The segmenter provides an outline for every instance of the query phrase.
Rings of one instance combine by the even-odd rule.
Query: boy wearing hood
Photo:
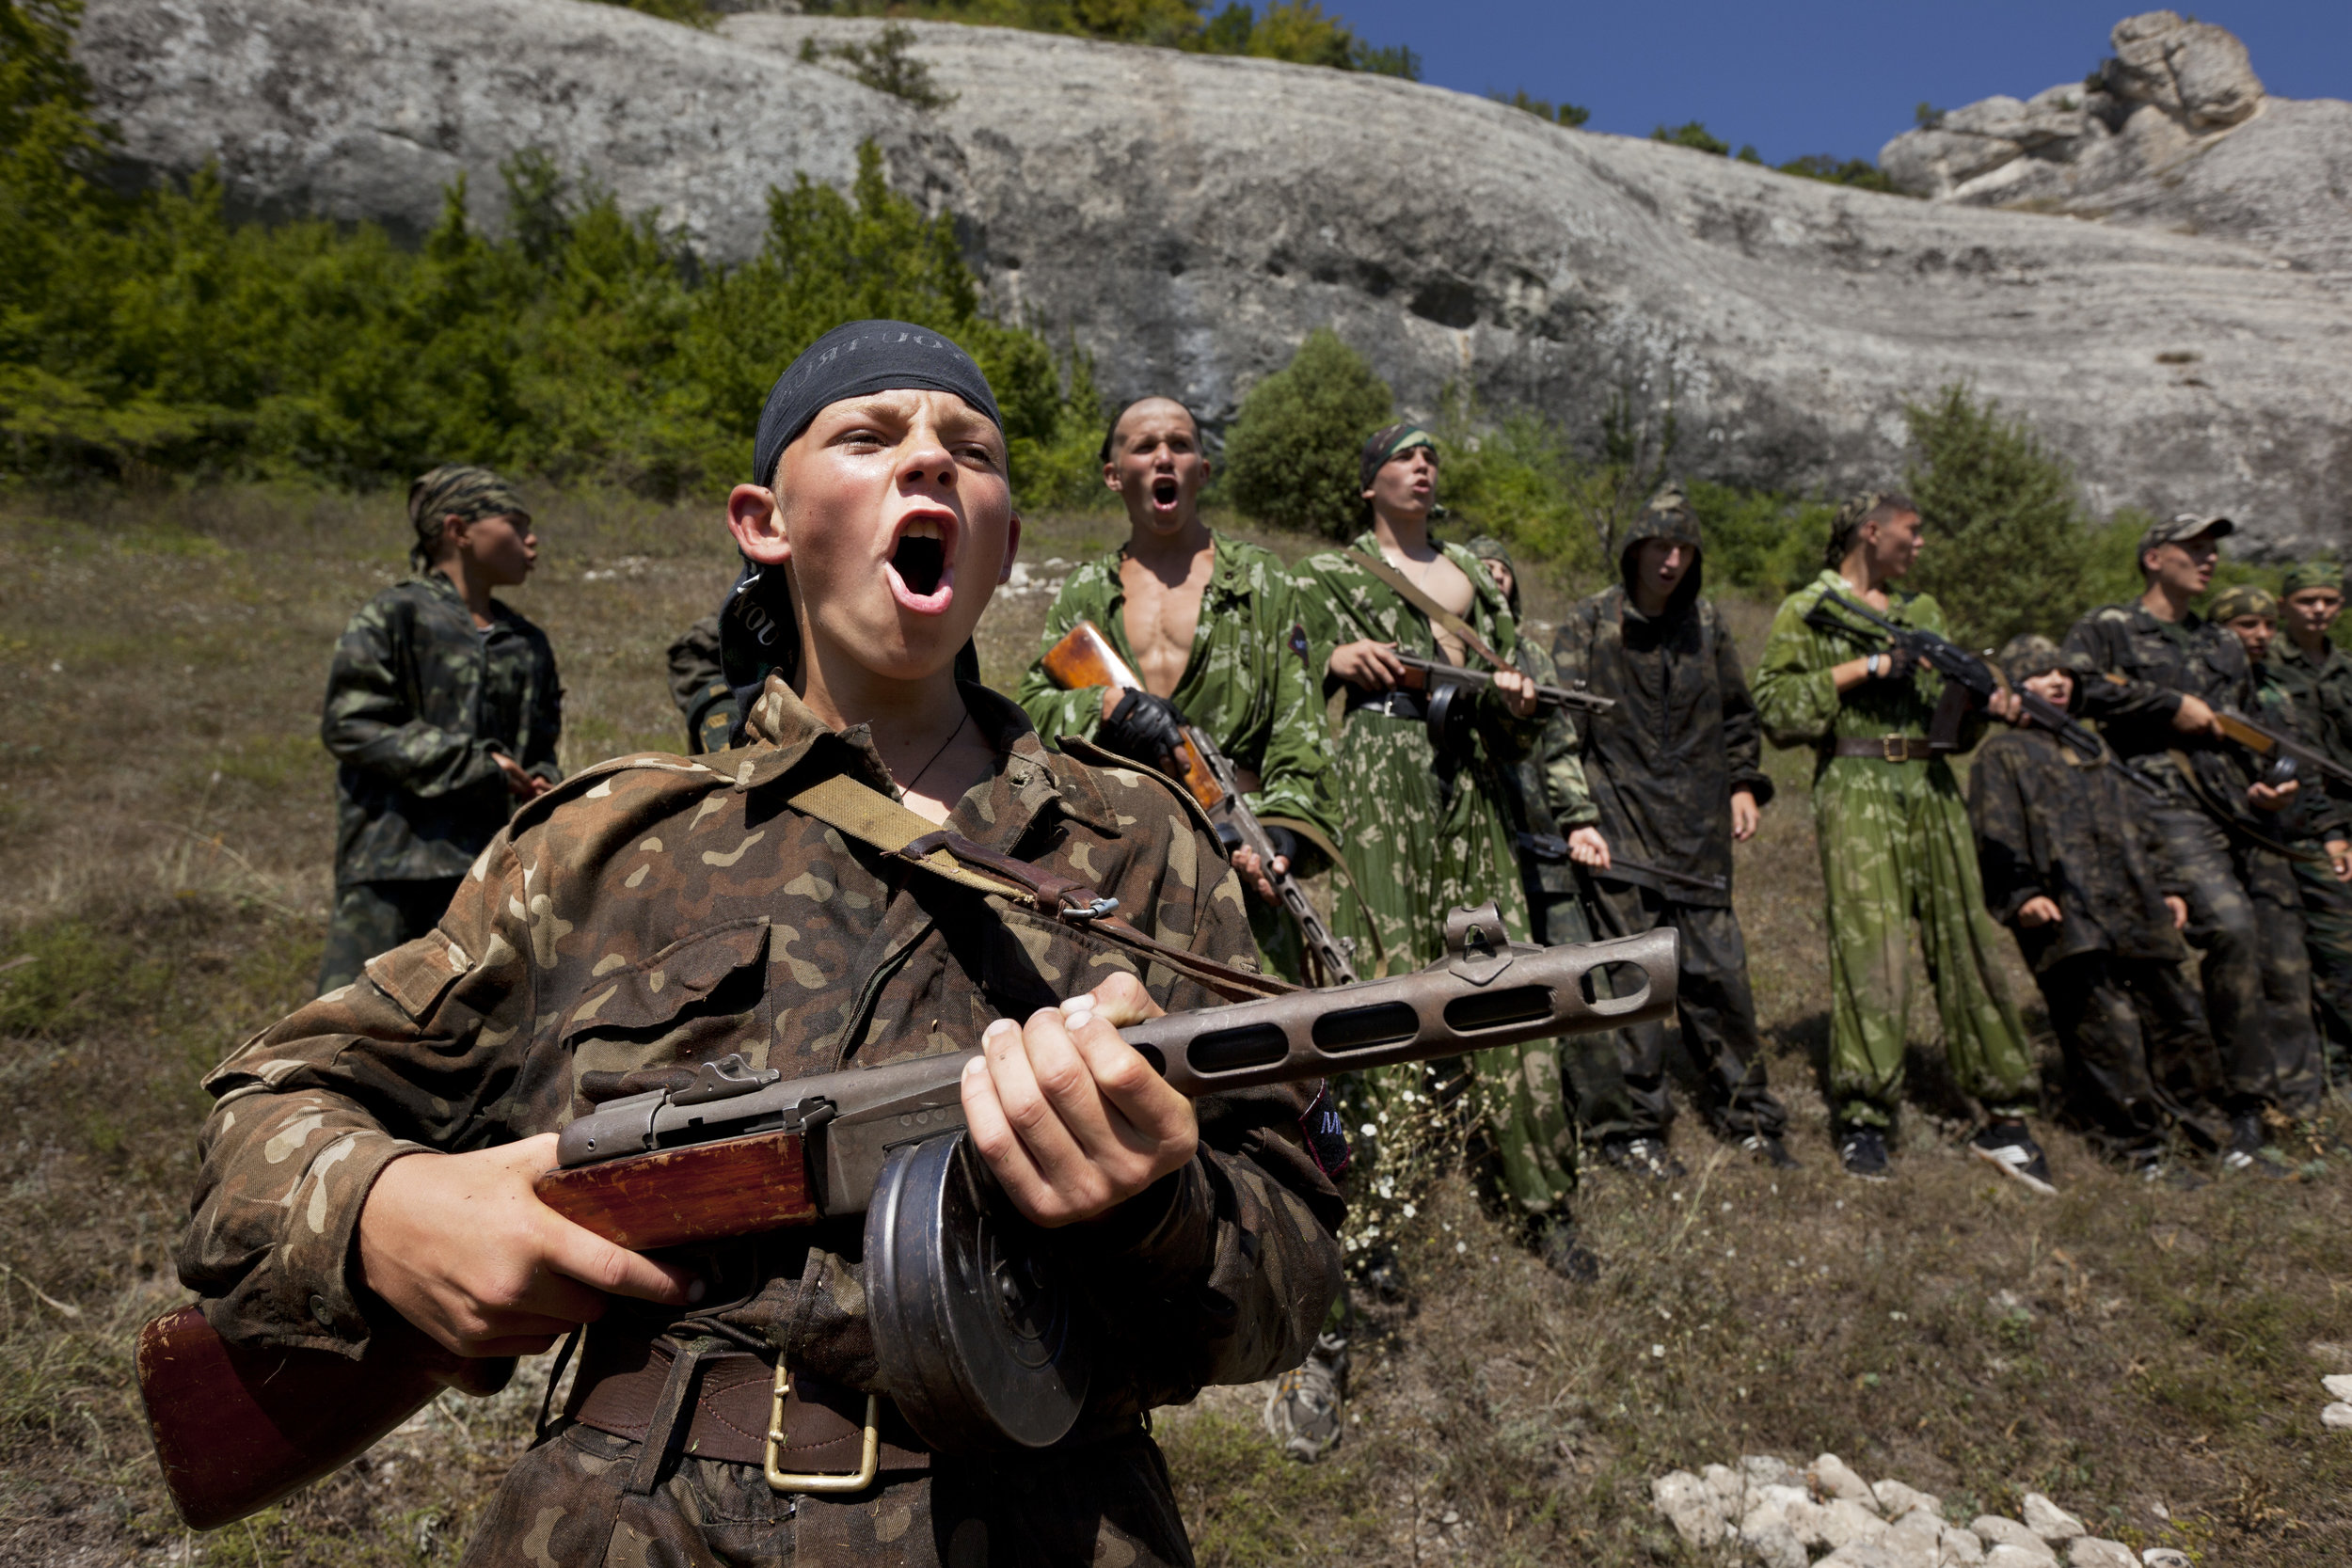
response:
[[[1552,654],[1562,675],[1619,705],[1586,720],[1581,753],[1597,812],[1598,832],[1569,848],[1595,886],[1595,912],[1604,936],[1624,938],[1669,924],[1681,935],[1677,1016],[1686,1048],[1701,1070],[1702,1111],[1716,1131],[1776,1167],[1794,1164],[1785,1148],[1786,1111],[1768,1089],[1742,935],[1732,904],[1733,844],[1751,837],[1774,787],[1761,768],[1759,726],[1736,648],[1713,604],[1703,596],[1703,545],[1697,521],[1680,486],[1669,484],[1653,499],[1622,544],[1619,582],[1574,606],[1557,634]],[[1611,1163],[1641,1170],[1661,1162],[1673,1110],[1664,1069],[1665,1026],[1661,1021],[1620,1031],[1626,1116],[1597,1129]],[[1612,849],[1698,881],[1667,881],[1614,863]]]

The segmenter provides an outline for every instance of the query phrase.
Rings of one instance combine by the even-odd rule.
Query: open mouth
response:
[[[949,558],[953,521],[932,516],[918,516],[909,520],[898,540],[886,568],[895,597],[902,608],[921,613],[941,613],[953,598],[953,573]]]
[[[1153,480],[1151,492],[1154,505],[1163,509],[1172,508],[1178,500],[1180,489],[1177,480],[1172,476],[1161,476]]]

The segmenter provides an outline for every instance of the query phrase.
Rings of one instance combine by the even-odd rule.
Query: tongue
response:
[[[892,563],[908,589],[918,595],[928,595],[937,590],[945,569],[944,543],[939,539],[911,537],[900,540],[892,558]]]

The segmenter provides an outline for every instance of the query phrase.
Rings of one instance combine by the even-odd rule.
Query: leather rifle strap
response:
[[[1059,921],[1093,929],[1105,938],[1193,980],[1228,1000],[1256,1000],[1301,989],[1277,977],[1236,969],[1160,942],[1114,914],[1093,912],[1106,901],[1089,886],[1051,874],[937,826],[866,785],[843,774],[833,774],[793,794],[787,804],[912,865],[968,888],[1027,907]]]
[[[1469,650],[1477,654],[1498,671],[1516,670],[1516,666],[1493,649],[1464,619],[1438,604],[1408,578],[1388,563],[1351,547],[1343,551],[1435,624],[1460,638]]]

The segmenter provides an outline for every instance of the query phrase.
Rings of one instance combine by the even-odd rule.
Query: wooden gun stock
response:
[[[1143,683],[1117,653],[1100,628],[1089,621],[1081,620],[1043,656],[1041,665],[1058,689],[1073,690],[1094,687],[1144,690]],[[1209,767],[1188,739],[1182,743],[1174,759],[1179,779],[1204,809],[1215,808],[1226,796]]]

